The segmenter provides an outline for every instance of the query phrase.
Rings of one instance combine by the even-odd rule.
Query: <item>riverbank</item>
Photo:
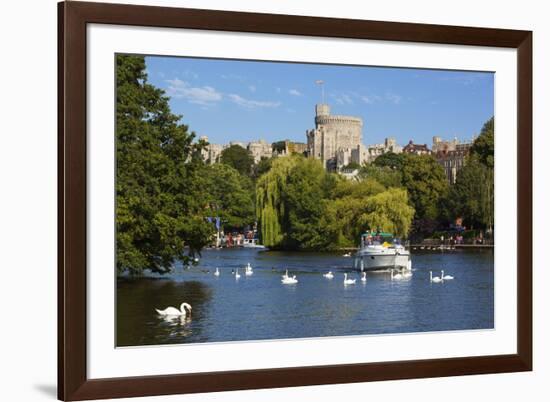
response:
[[[418,243],[416,244],[411,244],[406,246],[406,248],[413,249],[441,249],[446,250],[451,249],[493,249],[495,244],[466,244],[444,245],[442,249],[441,245],[437,245]],[[341,252],[353,252],[358,250],[358,247],[346,247],[344,248],[340,248],[336,251]]]

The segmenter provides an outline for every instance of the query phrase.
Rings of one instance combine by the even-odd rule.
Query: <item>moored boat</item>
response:
[[[410,252],[400,243],[399,239],[395,238],[391,233],[381,232],[366,232],[361,237],[361,242],[359,251],[355,255],[354,268],[362,271],[392,269],[410,269]]]
[[[246,248],[253,248],[264,249],[267,248],[263,245],[257,243],[257,239],[244,239],[243,242],[242,246]]]

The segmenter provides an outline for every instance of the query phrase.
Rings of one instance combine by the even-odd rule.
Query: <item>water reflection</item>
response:
[[[204,318],[208,311],[208,305],[212,296],[212,292],[208,285],[198,281],[179,281],[149,278],[143,278],[135,279],[126,278],[117,280],[117,346],[140,345],[163,343],[180,343],[191,337],[201,338],[201,325],[194,325],[194,319],[200,320]],[[193,314],[185,316],[160,316],[155,310],[156,308],[163,309],[167,306],[178,306],[185,301],[193,306]]]

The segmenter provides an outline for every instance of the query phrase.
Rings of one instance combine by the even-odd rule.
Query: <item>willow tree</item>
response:
[[[273,160],[270,170],[259,178],[256,185],[256,214],[259,222],[261,238],[262,242],[265,246],[272,247],[280,245],[284,238],[283,225],[283,221],[285,214],[285,203],[283,197],[285,193],[287,185],[287,181],[291,170],[297,163],[298,157],[290,156]]]
[[[479,228],[493,229],[494,221],[494,117],[485,123],[473,145],[469,156],[467,157],[465,166],[458,172],[456,182],[452,187],[449,198],[450,210],[457,216],[463,217],[467,225]]]
[[[325,204],[325,211],[323,222],[327,235],[332,241],[331,248],[346,247],[357,245],[360,234],[366,230],[381,230],[391,232],[400,237],[406,237],[409,231],[414,214],[414,208],[409,205],[407,190],[403,188],[392,188],[386,189],[377,182],[371,180],[362,182],[351,182],[347,194],[340,193],[339,197]]]
[[[380,228],[393,233],[397,236],[402,237],[407,236],[415,212],[413,207],[409,206],[407,190],[402,188],[390,188],[390,189],[372,196],[367,199],[363,210],[358,217],[357,221],[360,225],[372,229],[376,229]]]

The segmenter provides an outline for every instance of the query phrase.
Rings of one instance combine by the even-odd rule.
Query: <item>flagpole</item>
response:
[[[315,83],[321,87],[321,103],[324,104],[325,102],[324,85],[324,81],[322,80],[316,80]]]

